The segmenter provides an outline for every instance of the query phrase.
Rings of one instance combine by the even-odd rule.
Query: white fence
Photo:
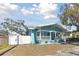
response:
[[[30,44],[31,42],[31,36],[24,36],[18,35],[20,36],[14,35],[9,35],[9,43],[10,45],[23,44]]]

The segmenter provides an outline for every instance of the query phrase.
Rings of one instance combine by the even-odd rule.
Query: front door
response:
[[[55,40],[55,32],[51,32],[51,40]]]

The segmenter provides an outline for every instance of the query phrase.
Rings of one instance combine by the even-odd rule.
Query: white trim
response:
[[[37,32],[43,31],[48,32],[58,32],[56,31],[49,30],[51,31],[47,30],[38,30]]]
[[[50,33],[50,41],[51,39],[51,31]]]
[[[41,39],[41,28],[40,30],[40,41]]]
[[[58,32],[55,32],[55,40],[56,38],[56,33]]]

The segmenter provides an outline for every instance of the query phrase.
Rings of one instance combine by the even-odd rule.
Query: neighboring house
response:
[[[76,31],[77,29],[78,28],[74,25],[70,26],[66,26],[66,27],[69,32]]]
[[[8,44],[8,34],[6,30],[0,26],[0,45]]]
[[[0,35],[0,45],[8,44],[8,36],[2,35]]]

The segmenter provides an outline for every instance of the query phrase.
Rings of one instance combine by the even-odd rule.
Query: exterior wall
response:
[[[32,44],[35,44],[36,42],[36,30],[32,30],[31,32],[31,36]]]
[[[31,37],[32,38],[32,42],[34,44],[38,43],[38,44],[58,44],[58,43],[62,43],[61,39],[62,40],[62,37],[60,36],[59,38],[58,35],[56,35],[58,33],[57,31],[53,31],[54,30],[50,31],[50,30],[42,30],[40,31],[40,29],[39,30],[32,30]],[[46,35],[44,38],[43,36],[37,36],[37,34],[36,34],[38,31],[39,33],[41,32],[42,33],[42,32],[49,32],[50,33],[50,36],[48,37]],[[39,35],[42,35],[42,34],[39,34]],[[53,35],[52,33],[54,33]],[[60,32],[59,33],[60,33]],[[60,34],[59,34],[60,35]],[[55,37],[54,37],[55,36]],[[43,38],[42,37],[43,37]],[[46,39],[45,39],[46,38]]]
[[[19,44],[30,44],[31,42],[31,37],[29,36],[19,36]]]
[[[45,41],[46,43],[48,42],[48,43],[61,43],[62,40],[62,37],[59,37],[56,35],[56,33],[60,33],[66,31],[65,29],[58,25],[48,25],[48,26],[41,26],[41,27],[38,27],[35,29],[33,29],[31,33],[32,42],[34,45],[35,43],[39,43],[40,44],[40,43],[44,43],[45,44]],[[43,40],[43,38],[41,38],[42,37],[41,34],[40,35],[38,39],[36,34],[37,32],[41,32],[42,33],[42,32],[49,32],[50,34],[49,38],[46,38],[46,39],[44,38],[45,40]],[[54,38],[51,32],[54,32],[55,33],[54,35],[56,36]],[[54,39],[52,40],[52,39]],[[59,34],[60,35],[60,34]],[[40,38],[41,38],[41,39]],[[40,42],[40,43],[39,43]]]
[[[39,31],[37,31],[39,35],[40,36],[37,36],[36,40],[38,40],[40,44],[49,44],[54,43],[58,43],[58,38],[57,40],[56,36],[57,38],[55,30],[53,33],[53,31],[51,32],[47,30],[43,31],[45,30],[42,30],[38,32]],[[48,37],[46,34],[46,33],[43,32],[47,32],[48,33]],[[41,33],[42,33],[42,34],[41,35]]]
[[[17,36],[15,35],[16,36],[12,35],[9,35],[9,45],[16,45],[17,43]]]
[[[8,44],[8,36],[0,36],[0,45],[7,44]]]
[[[14,35],[9,35],[9,45],[13,45],[22,44],[31,44],[31,36],[24,36],[18,35],[20,36]]]

